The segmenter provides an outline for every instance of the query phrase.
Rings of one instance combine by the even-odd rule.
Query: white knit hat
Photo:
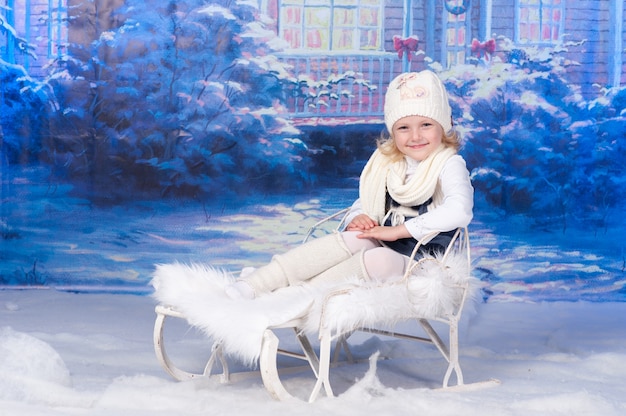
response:
[[[446,90],[439,77],[429,70],[425,70],[420,72],[404,73],[396,77],[389,85],[385,96],[384,115],[386,127],[390,133],[395,122],[404,117],[415,115],[431,118],[439,123],[443,127],[444,133],[452,129],[451,111]]]

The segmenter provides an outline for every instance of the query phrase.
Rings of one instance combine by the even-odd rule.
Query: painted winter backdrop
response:
[[[375,338],[358,339],[353,351],[362,359],[378,351],[392,359],[380,362],[376,371],[363,365],[337,372],[332,381],[342,400],[322,399],[314,405],[273,403],[257,379],[239,386],[172,382],[156,362],[151,343],[153,304],[148,283],[155,262],[202,261],[234,270],[261,264],[275,253],[301,241],[308,227],[325,215],[350,204],[357,196],[358,175],[383,128],[379,114],[330,125],[293,118],[292,107],[322,114],[352,95],[370,96],[385,89],[363,73],[340,71],[317,80],[278,56],[286,45],[270,28],[272,23],[253,3],[189,0],[182,2],[129,0],[72,2],[69,40],[48,63],[9,21],[11,0],[0,6],[0,232],[0,415],[131,414],[345,414],[349,413],[519,415],[624,414],[625,325],[624,180],[626,88],[597,86],[592,97],[569,79],[567,69],[580,64],[568,58],[567,51],[583,49],[588,39],[575,39],[549,47],[521,46],[496,33],[494,52],[468,57],[467,63],[444,67],[418,47],[409,63],[411,70],[432,69],[440,74],[451,94],[455,125],[464,138],[463,150],[476,190],[476,217],[471,226],[475,273],[486,285],[476,313],[467,312],[462,332],[461,359],[467,382],[498,377],[503,386],[470,394],[431,391],[444,368],[436,350]],[[206,340],[183,326],[174,331],[174,344],[183,365],[198,368],[206,354]],[[102,5],[121,4],[119,8],[98,8]]]
[[[363,74],[341,71],[317,82],[276,56],[285,45],[268,26],[270,20],[251,2],[162,2],[129,0],[113,11],[84,7],[73,10],[69,28],[83,28],[88,39],[74,37],[45,67],[44,77],[31,77],[23,65],[1,61],[1,195],[0,230],[2,250],[0,281],[4,286],[39,286],[149,292],[147,285],[154,262],[203,260],[233,268],[258,264],[299,239],[296,234],[324,215],[351,203],[356,196],[358,174],[383,128],[380,118],[357,120],[342,126],[302,125],[290,118],[287,106],[297,100],[308,108],[326,109],[357,89],[366,93],[378,89]],[[598,89],[595,98],[583,98],[578,85],[568,82],[566,68],[578,64],[564,57],[564,53],[585,44],[584,38],[546,48],[516,46],[507,38],[495,36],[496,49],[446,69],[417,49],[412,69],[432,68],[444,79],[451,96],[455,126],[463,135],[463,149],[476,191],[476,219],[472,226],[477,272],[489,283],[486,296],[544,299],[624,300],[624,173],[626,88]],[[2,33],[12,48],[26,56],[34,49],[3,19]],[[266,217],[283,217],[280,229],[263,227]]]

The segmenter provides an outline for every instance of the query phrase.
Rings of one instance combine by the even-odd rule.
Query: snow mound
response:
[[[84,401],[86,406],[91,400],[87,397],[79,398],[71,389],[71,379],[69,371],[59,354],[48,344],[30,335],[16,331],[9,327],[0,328],[0,399],[13,401],[42,403],[52,405],[66,404],[67,399],[76,404]],[[69,398],[75,396],[75,401]]]

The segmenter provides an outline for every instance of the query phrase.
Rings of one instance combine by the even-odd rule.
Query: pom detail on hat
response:
[[[446,133],[452,129],[451,110],[447,93],[443,84],[436,74],[428,70],[419,72],[403,73],[390,82],[385,98],[384,114],[386,127],[390,133],[395,122],[404,117],[416,115],[433,119],[441,125]]]

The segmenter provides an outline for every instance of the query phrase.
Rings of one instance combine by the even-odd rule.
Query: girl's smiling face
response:
[[[417,161],[423,161],[432,153],[441,146],[444,132],[442,126],[437,122],[430,118],[415,115],[402,118],[395,122],[392,128],[393,139],[400,152],[409,157]]]

